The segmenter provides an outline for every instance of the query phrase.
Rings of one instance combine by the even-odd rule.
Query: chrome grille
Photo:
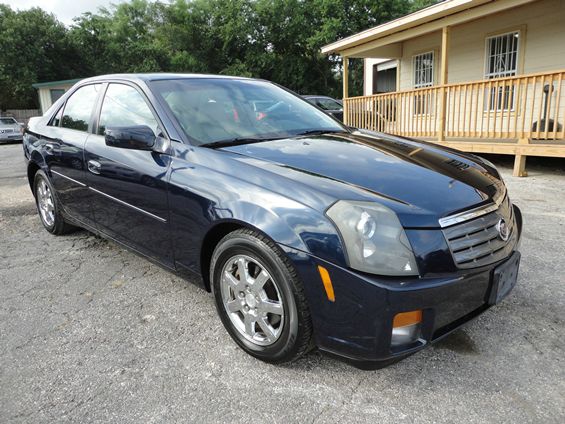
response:
[[[453,225],[442,229],[456,265],[460,268],[472,268],[487,265],[503,259],[510,254],[516,242],[517,235],[515,218],[510,200],[507,196],[496,210],[474,219]],[[505,221],[510,232],[508,240],[504,241],[500,236],[497,226],[501,219]]]

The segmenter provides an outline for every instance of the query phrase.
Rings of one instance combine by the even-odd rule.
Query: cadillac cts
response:
[[[519,209],[512,205],[503,182],[494,166],[484,159],[428,143],[346,127],[300,97],[272,83],[260,80],[198,75],[148,74],[101,76],[81,81],[40,118],[32,119],[25,134],[24,145],[29,180],[45,230],[59,236],[78,226],[117,242],[177,273],[197,276],[203,287],[213,293],[219,315],[230,336],[246,352],[264,361],[279,362],[294,360],[315,346],[362,366],[380,367],[412,354],[456,329],[503,299],[516,283],[520,257],[518,250],[522,221]]]

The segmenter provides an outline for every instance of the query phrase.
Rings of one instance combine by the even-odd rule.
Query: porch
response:
[[[404,136],[424,139],[469,152],[509,154],[516,155],[514,175],[525,176],[525,155],[565,157],[565,70],[462,83],[443,84],[430,87],[368,96],[350,97],[344,99],[344,121],[347,125]]]
[[[352,126],[422,139],[469,152],[515,155],[514,175],[524,176],[526,156],[565,157],[565,38],[565,0],[447,0],[433,6],[332,43],[322,48],[322,53],[339,55],[342,59],[344,110],[344,122]],[[349,59],[365,59],[365,96],[349,97]],[[396,86],[389,84],[387,72],[396,77]],[[395,71],[386,71],[393,66]]]

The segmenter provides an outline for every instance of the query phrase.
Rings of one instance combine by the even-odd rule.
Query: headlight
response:
[[[387,207],[372,202],[338,201],[327,212],[328,217],[335,223],[342,236],[348,256],[350,266],[357,270],[369,273],[392,276],[418,275],[417,265],[411,248],[405,233],[395,213]]]

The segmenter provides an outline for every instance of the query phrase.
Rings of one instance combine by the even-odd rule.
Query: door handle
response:
[[[100,175],[101,165],[99,162],[93,160],[89,160],[87,164],[87,167],[90,172],[97,175]]]

